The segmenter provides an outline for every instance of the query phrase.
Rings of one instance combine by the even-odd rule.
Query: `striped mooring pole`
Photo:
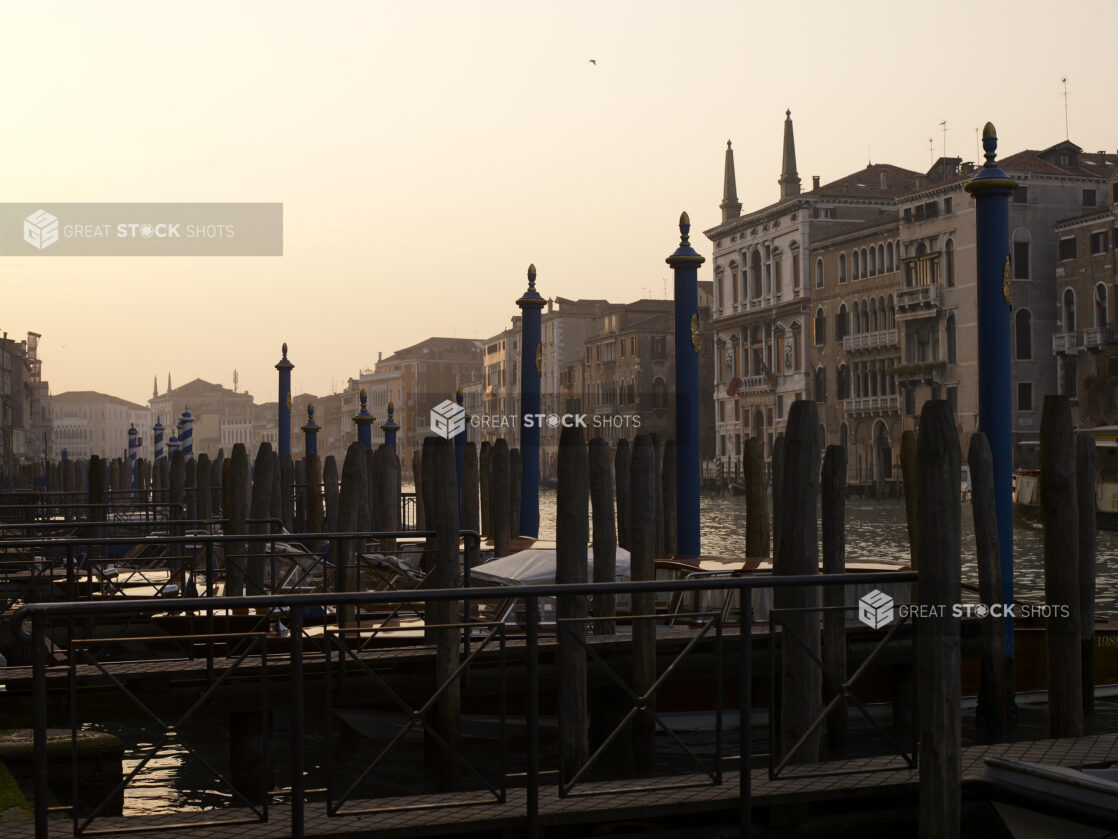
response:
[[[676,383],[675,401],[677,472],[676,489],[677,538],[676,555],[686,557],[700,557],[700,494],[701,468],[699,444],[699,367],[700,333],[698,320],[697,281],[698,268],[706,260],[692,248],[689,240],[690,220],[685,211],[679,219],[680,243],[676,251],[665,260],[674,272],[675,367]]]
[[[161,418],[157,417],[157,421],[153,428],[154,459],[157,460],[164,456],[164,427],[161,422]]]
[[[357,426],[357,430],[358,442],[367,450],[372,449],[372,437],[371,430],[375,417],[368,412],[367,405],[368,396],[366,391],[363,387],[360,391],[360,408],[358,414],[353,417],[353,421]]]
[[[279,374],[278,413],[278,454],[281,462],[285,455],[291,455],[291,410],[292,406],[291,389],[291,371],[295,365],[287,359],[288,344],[282,343],[282,358],[275,366]]]
[[[194,419],[189,410],[189,406],[187,405],[179,420],[179,441],[184,457],[184,461],[190,461],[193,457],[193,451],[192,428]]]
[[[396,453],[396,436],[400,425],[394,421],[394,404],[390,401],[387,406],[387,421],[381,426],[384,433],[385,444],[388,444],[392,451]]]
[[[172,458],[174,453],[180,449],[180,440],[173,430],[167,442],[167,456],[169,461]]]
[[[997,136],[994,125],[988,122],[983,129],[982,142],[986,162],[975,177],[963,186],[975,201],[977,280],[979,408],[978,430],[986,434],[990,446],[994,472],[995,509],[998,532],[1003,603],[1013,603],[1012,420],[1011,350],[1010,326],[1012,291],[1009,252],[1009,197],[1018,184],[996,165]],[[1008,659],[1014,659],[1013,617],[1007,614],[1005,618],[1005,651]]]
[[[541,334],[542,309],[546,302],[535,287],[537,272],[532,263],[528,269],[528,288],[516,302],[522,311],[521,406],[520,446],[522,459],[522,478],[519,522],[512,522],[520,529],[512,535],[522,535],[537,539],[539,531],[540,434],[541,382],[543,352]]]

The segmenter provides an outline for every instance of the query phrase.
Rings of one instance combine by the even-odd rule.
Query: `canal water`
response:
[[[878,500],[853,497],[846,500],[846,550],[848,559],[857,560],[889,559],[907,561],[910,556],[904,502],[900,499]],[[704,493],[700,502],[702,553],[711,556],[742,556],[745,551],[745,497]],[[1044,603],[1043,531],[1039,523],[1016,521],[1014,530],[1015,597],[1019,602]],[[1098,531],[1097,546],[1096,614],[1118,620],[1118,531]],[[970,503],[963,503],[961,526],[962,579],[966,583],[978,585],[973,524]],[[540,488],[540,538],[554,539],[556,496],[553,488]]]

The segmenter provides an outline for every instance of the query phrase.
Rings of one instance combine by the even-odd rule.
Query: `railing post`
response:
[[[538,777],[539,749],[538,726],[538,600],[534,595],[526,599],[526,618],[527,622],[526,641],[527,663],[527,736],[526,753],[527,763],[526,794],[528,839],[539,839],[539,781]]]
[[[36,839],[47,839],[49,834],[48,813],[47,714],[46,679],[46,654],[44,624],[44,617],[39,614],[32,615],[33,671],[33,734],[35,775],[34,780],[34,801],[35,835]]]
[[[752,588],[744,583],[739,587],[740,613],[739,712],[739,739],[740,745],[739,774],[739,813],[740,835],[744,839],[751,833],[751,725],[752,691]]]
[[[304,832],[304,722],[303,669],[303,628],[304,618],[302,605],[293,605],[290,612],[291,664],[291,675],[293,690],[291,700],[291,764],[292,768],[291,833],[293,839],[302,839]]]

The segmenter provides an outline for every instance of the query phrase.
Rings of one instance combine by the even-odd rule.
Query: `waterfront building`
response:
[[[825,184],[814,175],[811,190],[801,191],[791,116],[786,114],[778,201],[743,214],[737,195],[734,153],[728,142],[726,149],[721,222],[704,233],[713,245],[713,347],[714,421],[717,465],[732,472],[740,462],[743,441],[748,435],[763,438],[768,459],[775,436],[782,433],[790,404],[798,398],[811,398],[813,367],[804,339],[810,335],[811,301],[818,265],[808,263],[806,256],[814,243],[879,220],[884,212],[896,212],[896,198],[914,190],[920,173],[887,164],[875,164]],[[839,264],[849,279],[854,266]]]
[[[244,442],[237,436],[243,433],[246,423],[252,421],[254,414],[253,398],[249,393],[235,390],[197,378],[177,388],[171,388],[168,376],[168,390],[160,395],[155,388],[149,404],[151,420],[144,425],[136,424],[137,429],[149,429],[142,437],[149,438],[151,425],[158,419],[166,427],[168,439],[184,410],[188,409],[194,418],[193,431],[195,457],[204,452],[214,457],[220,447],[224,446],[226,455],[230,455],[233,442]],[[254,425],[253,440],[257,439]]]
[[[52,434],[59,458],[64,447],[69,459],[87,459],[93,455],[109,459],[127,457],[129,428],[135,426],[141,442],[137,452],[139,457],[151,459],[153,453],[152,428],[154,421],[150,408],[114,396],[94,391],[68,391],[53,396],[51,402]]]
[[[0,476],[12,476],[16,467],[24,463],[42,460],[51,456],[53,429],[51,418],[51,403],[48,384],[42,380],[41,367],[42,363],[38,356],[39,333],[28,332],[25,340],[17,341],[4,332],[0,342]]]
[[[1111,166],[1101,201],[1097,206],[1058,222],[1053,227],[1057,242],[1056,288],[1057,326],[1052,338],[1052,351],[1056,358],[1060,392],[1071,397],[1079,426],[1088,427],[1118,423],[1118,303],[1115,299],[1118,288],[1118,166]],[[1103,152],[1099,152],[1096,161],[1108,158]],[[1084,191],[1084,199],[1091,200],[1090,192]]]

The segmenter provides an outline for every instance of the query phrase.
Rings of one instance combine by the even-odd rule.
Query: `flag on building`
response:
[[[776,386],[776,378],[771,369],[762,358],[761,363],[761,368],[762,372],[767,378],[771,385],[775,388]]]

